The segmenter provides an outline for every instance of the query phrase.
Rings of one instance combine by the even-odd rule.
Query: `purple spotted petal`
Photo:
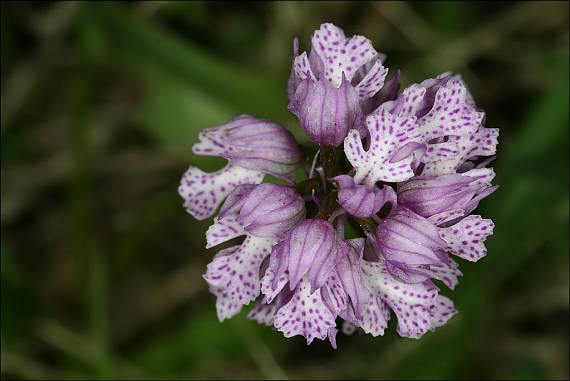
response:
[[[359,81],[355,88],[361,102],[366,100],[374,96],[384,86],[384,82],[386,77],[388,73],[388,69],[383,66],[381,60],[377,59],[361,81]]]
[[[396,113],[400,116],[416,116],[418,120],[418,129],[422,131],[423,137],[427,141],[443,136],[458,135],[469,135],[474,133],[482,123],[484,113],[476,110],[474,106],[469,103],[469,94],[467,88],[461,80],[453,79],[448,72],[435,79],[427,80],[419,84],[414,84],[404,90],[400,98],[393,105],[391,111]]]
[[[405,181],[413,176],[412,164],[414,157],[411,153],[406,157],[394,162],[392,160],[403,149],[411,143],[421,143],[421,135],[417,130],[415,124],[415,117],[402,118],[395,116],[383,110],[365,117],[370,136],[370,146],[366,151],[363,146],[360,133],[354,129],[350,131],[344,142],[344,150],[347,158],[356,170],[354,180],[359,183],[364,183],[371,187],[378,181],[394,182]]]
[[[326,281],[323,286],[319,289],[324,303],[328,308],[335,317],[342,311],[346,309],[348,298],[342,283],[340,282],[338,274],[333,270],[329,275]]]
[[[275,300],[268,304],[261,300],[256,303],[254,307],[249,313],[247,317],[249,319],[254,320],[261,324],[272,326],[274,323],[275,316],[278,310],[283,306],[290,301],[294,293],[286,288],[279,293],[279,294]]]
[[[436,279],[442,281],[445,285],[453,290],[458,283],[458,277],[462,275],[462,274],[454,260],[448,259],[447,260],[437,265],[422,265],[412,266],[396,262],[390,262],[386,261],[386,267],[389,273],[394,277],[406,283],[422,283],[429,279]]]
[[[376,231],[376,241],[381,252],[387,260],[404,263],[409,265],[438,264],[442,262],[436,251],[446,249],[446,243],[440,237],[437,228],[426,219],[405,208],[398,208],[390,213],[390,215],[379,224]]]
[[[248,313],[247,318],[251,320],[257,321],[259,323],[267,326],[271,326],[273,325],[276,312],[276,305],[272,303],[268,304],[262,303],[262,301],[258,301],[255,305],[253,309]]]
[[[359,68],[376,57],[377,53],[369,40],[361,36],[354,36],[350,38],[346,38],[344,32],[339,28],[330,23],[326,23],[321,25],[320,29],[315,32],[312,38],[312,46],[315,51],[323,61],[326,79],[330,81],[335,87],[339,87],[341,83],[343,74],[350,82]]]
[[[222,321],[233,316],[239,312],[243,306],[254,300],[260,294],[260,285],[259,274],[261,263],[270,252],[275,240],[248,236],[241,246],[236,246],[221,251],[207,267],[207,270],[203,277],[208,283],[211,291],[217,298],[216,307],[219,320]]]
[[[242,224],[237,221],[235,215],[229,215],[224,218],[215,217],[214,224],[210,226],[206,232],[206,237],[207,243],[206,248],[208,249],[242,235],[246,235],[247,233]]]
[[[403,283],[392,277],[387,270],[383,262],[369,262],[363,261],[363,268],[367,284],[371,292],[377,296],[389,306],[395,313],[398,319],[398,332],[401,336],[415,338],[421,337],[425,332],[431,328],[430,319],[430,307],[436,299],[438,292],[437,288],[429,282],[417,284],[409,284]]]
[[[435,329],[442,326],[446,324],[449,319],[454,316],[457,312],[452,301],[448,298],[439,294],[433,306],[430,309],[430,320],[431,326],[430,330],[435,331]]]
[[[473,157],[495,155],[499,132],[498,129],[481,127],[471,135],[457,136],[450,136],[448,141],[429,144],[427,151],[422,160],[425,164],[422,175],[440,175],[457,172],[462,165],[469,159]]]
[[[383,336],[386,328],[390,319],[390,308],[380,297],[373,293],[369,293],[367,300],[362,309],[362,317],[358,325],[363,329],[365,333],[370,334],[374,337]]]
[[[458,277],[463,275],[458,266],[454,261],[450,260],[450,263],[443,263],[439,265],[429,265],[429,274],[431,278],[441,280],[449,289],[453,290],[458,283]]]
[[[247,115],[240,115],[222,125],[202,130],[199,136],[199,142],[193,146],[194,154],[220,156],[226,158],[235,165],[273,175],[291,181],[294,170],[299,166],[300,157],[300,151],[293,136],[281,126],[268,120],[260,119]]]
[[[493,234],[494,225],[491,219],[484,219],[477,215],[470,215],[454,225],[446,228],[439,228],[440,237],[447,243],[449,251],[453,254],[470,261],[475,262],[486,255],[487,251],[484,242],[488,236]]]
[[[401,71],[397,70],[392,78],[387,81],[386,82],[380,91],[377,92],[372,98],[362,101],[361,102],[362,109],[364,114],[367,115],[371,113],[383,104],[387,102],[395,100],[397,98],[400,85]]]
[[[430,140],[441,136],[458,135],[466,135],[474,133],[482,123],[484,113],[477,111],[471,106],[466,103],[466,96],[467,90],[461,82],[457,81],[451,81],[439,89],[436,94],[433,106],[429,112],[418,119],[418,127],[422,130],[425,139]]]
[[[338,200],[339,204],[350,214],[354,216],[366,218],[376,214],[381,209],[384,204],[388,202],[395,206],[396,202],[396,194],[393,188],[386,185],[380,189],[375,186],[371,189],[365,185],[356,184],[353,178],[347,175],[341,175],[331,179],[339,184]]]
[[[247,183],[254,184],[260,183],[263,180],[264,174],[258,171],[241,167],[236,165],[228,164],[222,169],[216,172],[210,173],[206,173],[195,167],[191,166],[182,177],[178,191],[180,195],[184,200],[184,206],[188,212],[195,218],[201,220],[211,217],[224,199],[236,186]]]
[[[280,308],[275,317],[274,325],[276,329],[282,332],[286,338],[298,335],[305,336],[308,345],[316,338],[323,340],[328,337],[328,330],[336,327],[335,317],[323,302],[320,288],[313,293],[310,292],[311,285],[308,280],[302,279],[298,284],[295,290],[295,294],[287,304]]]

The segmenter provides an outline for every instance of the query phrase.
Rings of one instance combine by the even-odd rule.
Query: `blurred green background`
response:
[[[3,378],[321,378],[568,378],[569,331],[568,186],[568,92],[568,2],[395,2],[377,3],[325,2],[226,3],[218,2],[17,2],[1,4],[1,374]],[[308,48],[312,31],[327,20],[343,27],[348,35],[361,34],[371,39],[378,50],[388,54],[387,67],[403,69],[404,86],[449,70],[463,74],[479,106],[486,111],[486,126],[501,128],[499,151],[494,165],[501,188],[480,206],[480,213],[496,221],[495,235],[488,240],[489,255],[477,264],[461,262],[464,277],[453,295],[459,313],[448,325],[418,341],[398,338],[392,321],[385,337],[338,335],[339,350],[320,340],[307,347],[302,338],[284,339],[280,333],[246,320],[245,313],[220,325],[216,318],[214,300],[201,276],[216,250],[204,250],[207,222],[196,222],[183,209],[177,191],[178,180],[190,163],[212,170],[223,162],[192,155],[191,150],[199,131],[243,112],[279,121],[301,138],[302,134],[286,107],[286,83],[290,68],[293,36],[299,36],[303,50]]]

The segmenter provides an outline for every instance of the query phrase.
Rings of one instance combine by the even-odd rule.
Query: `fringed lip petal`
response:
[[[309,281],[304,279],[299,283],[294,295],[289,302],[280,309],[276,314],[274,324],[275,328],[283,333],[287,338],[299,335],[305,336],[308,345],[316,338],[324,340],[328,337],[328,330],[336,326],[335,319],[333,315],[323,302],[320,289],[313,293],[309,292],[311,287]]]
[[[195,218],[199,220],[203,220],[212,216],[218,207],[229,193],[237,186],[243,184],[257,184],[262,182],[264,175],[259,171],[248,169],[230,164],[228,164],[221,170],[211,173],[204,172],[197,167],[191,166],[184,175],[181,180],[178,192],[184,200],[184,206],[188,212]]]
[[[484,219],[477,215],[470,215],[454,225],[444,228],[439,228],[439,233],[442,239],[446,242],[451,253],[469,261],[475,262],[485,256],[487,252],[484,242],[488,236],[493,234],[494,225],[491,219]]]
[[[260,283],[259,274],[261,263],[270,253],[275,240],[249,236],[240,246],[236,246],[221,251],[207,267],[207,271],[203,276],[210,286],[210,290],[217,298],[216,306],[219,320],[222,321],[233,316],[239,312],[243,306],[256,299],[260,292]]]
[[[405,181],[415,175],[411,166],[414,159],[413,154],[396,162],[390,161],[403,147],[412,142],[421,143],[421,134],[415,129],[415,117],[400,118],[384,110],[380,110],[380,112],[367,116],[366,121],[369,133],[370,147],[365,151],[360,134],[357,130],[351,130],[345,140],[344,145],[344,150],[347,158],[356,170],[354,178],[356,182],[366,184],[371,187],[378,181],[395,182]]]

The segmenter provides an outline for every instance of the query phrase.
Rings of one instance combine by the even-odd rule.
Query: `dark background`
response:
[[[569,331],[568,192],[568,2],[303,3],[289,2],[264,3],[98,2],[1,2],[1,374],[3,378],[323,378],[568,378]],[[299,138],[303,135],[286,106],[286,82],[290,70],[293,36],[299,36],[302,50],[308,49],[312,31],[328,20],[351,34],[367,35],[378,50],[387,54],[387,67],[403,69],[404,86],[449,70],[462,74],[486,117],[486,126],[502,129],[495,167],[501,188],[477,209],[496,223],[495,235],[487,241],[489,255],[476,264],[461,261],[464,276],[452,296],[460,313],[447,325],[417,341],[396,336],[393,318],[385,337],[339,336],[338,351],[320,340],[307,347],[302,337],[284,339],[282,334],[244,319],[245,313],[220,325],[216,318],[214,301],[201,276],[216,250],[205,250],[204,232],[211,221],[197,222],[183,210],[177,191],[178,180],[191,162],[211,171],[223,162],[193,155],[190,150],[200,130],[244,112],[286,124]]]

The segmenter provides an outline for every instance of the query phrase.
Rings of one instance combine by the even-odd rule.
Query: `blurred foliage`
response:
[[[314,2],[234,3],[226,2],[5,2],[1,6],[1,326],[1,374],[3,378],[306,378],[310,379],[371,378],[568,378],[569,265],[568,260],[568,2],[382,2],[378,3]],[[289,127],[299,139],[305,139],[286,107],[286,84],[291,62],[292,40],[296,35],[307,49],[312,31],[325,21],[335,22],[349,33],[366,35],[387,56],[390,69],[402,68],[404,85],[447,71],[461,72],[485,115],[488,127],[501,127],[499,152],[494,165],[500,190],[481,204],[480,213],[496,222],[495,236],[488,240],[489,255],[477,264],[461,263],[464,278],[452,296],[460,313],[446,326],[418,341],[397,337],[392,323],[385,337],[340,336],[337,352],[321,341],[307,347],[302,338],[284,339],[280,333],[247,321],[243,314],[221,325],[216,321],[214,301],[200,275],[215,251],[203,249],[208,222],[196,222],[184,212],[175,188],[189,162],[211,170],[220,166],[222,161],[194,156],[190,150],[200,130],[242,113],[271,118]]]

